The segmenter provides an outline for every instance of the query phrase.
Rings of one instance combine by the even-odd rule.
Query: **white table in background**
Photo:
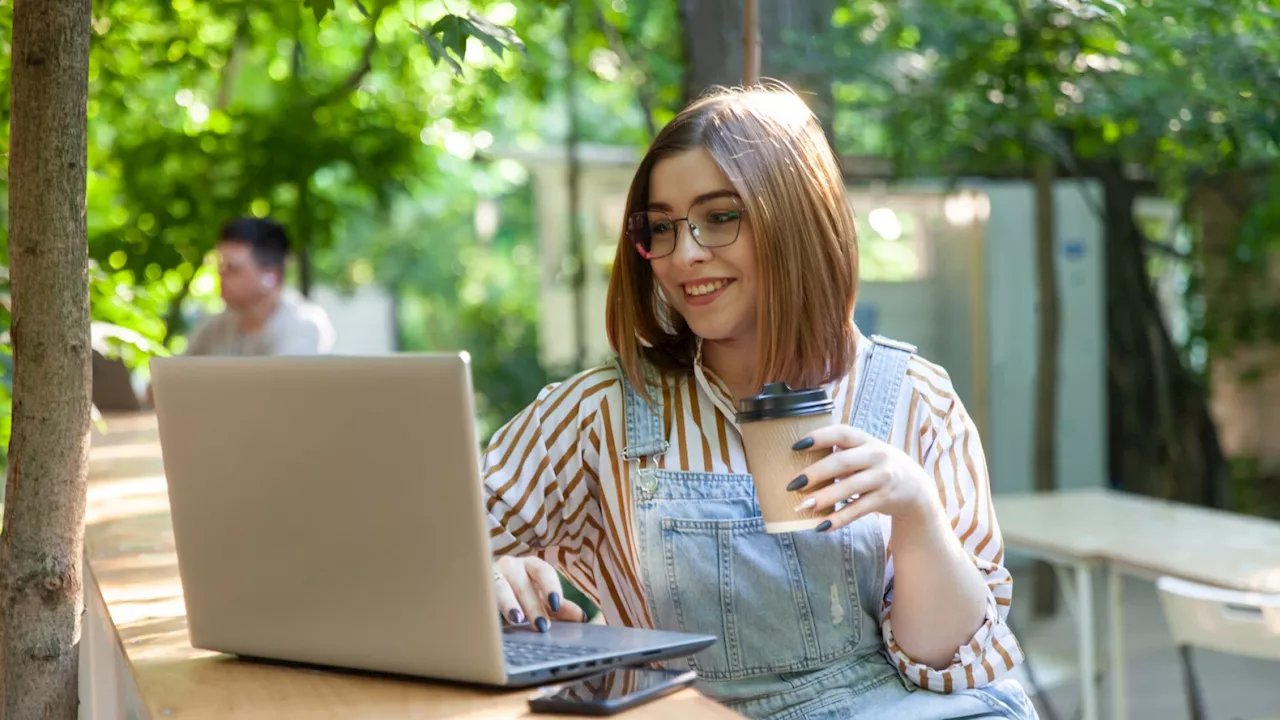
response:
[[[1280,594],[1280,522],[1105,489],[1089,489],[995,496],[995,507],[1006,547],[1073,571],[1078,638],[1078,655],[1084,720],[1099,720],[1099,702],[1094,681],[1096,674],[1096,619],[1091,570],[1096,567],[1107,568],[1107,601],[1110,671],[1112,675],[1112,718],[1127,720],[1122,581],[1124,574],[1151,580],[1166,575],[1229,589]]]

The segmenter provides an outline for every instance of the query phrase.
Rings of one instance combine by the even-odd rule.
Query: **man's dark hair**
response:
[[[283,227],[274,221],[251,217],[241,217],[227,221],[221,228],[219,234],[219,242],[240,242],[249,245],[257,263],[265,268],[282,270],[289,252],[289,240]]]

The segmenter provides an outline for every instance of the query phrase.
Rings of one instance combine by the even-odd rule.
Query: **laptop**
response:
[[[549,633],[502,623],[496,605],[468,354],[456,353],[364,357],[336,356],[239,358],[177,357],[152,360],[152,381],[179,568],[192,647],[247,657],[502,687],[524,687],[609,669],[694,654],[716,642],[714,636],[553,621]]]

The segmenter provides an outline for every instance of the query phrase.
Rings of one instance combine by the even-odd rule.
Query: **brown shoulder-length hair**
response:
[[[759,267],[757,386],[782,380],[795,388],[817,387],[847,374],[856,352],[852,316],[857,290],[858,265],[856,228],[840,168],[815,116],[798,96],[783,86],[744,89],[716,88],[689,105],[660,132],[642,159],[631,185],[607,296],[606,321],[609,340],[627,377],[638,389],[646,386],[642,360],[663,372],[692,370],[698,338],[662,295],[649,264],[628,240],[624,218],[648,208],[650,173],[657,161],[687,151],[705,147],[740,195],[755,237]]]

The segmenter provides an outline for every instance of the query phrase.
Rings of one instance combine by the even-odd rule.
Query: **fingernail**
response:
[[[805,475],[801,474],[793,480],[786,486],[786,490],[794,492],[804,487],[808,481]]]
[[[560,610],[561,600],[559,593],[554,592],[549,594],[549,607],[553,612],[557,612]]]
[[[535,626],[538,632],[545,633],[548,629],[548,620],[544,617],[538,617],[535,621]]]
[[[814,440],[810,437],[805,437],[793,444],[792,449],[796,451],[804,450],[810,448],[814,445]]]
[[[796,512],[802,512],[810,510],[816,506],[816,497],[808,497],[795,508]]]
[[[520,609],[512,609],[509,614],[510,620],[515,624],[523,624],[525,621],[524,615]]]
[[[824,532],[828,530],[832,527],[832,522],[829,520],[825,520],[815,528],[815,532]]]

